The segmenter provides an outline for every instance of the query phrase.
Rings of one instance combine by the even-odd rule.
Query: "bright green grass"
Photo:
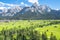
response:
[[[14,28],[18,29],[29,27],[33,26],[38,28],[35,28],[35,30],[37,30],[41,33],[47,31],[48,29],[47,35],[49,38],[52,31],[55,36],[56,34],[57,39],[60,39],[60,22],[59,24],[55,24],[42,27],[44,28],[38,27],[40,25],[45,25],[50,23],[50,21],[48,20],[30,20],[30,22],[27,21],[29,20],[19,20],[21,21],[17,21],[5,22],[0,22],[0,32],[4,27],[4,30],[9,30],[12,28],[13,30]],[[60,21],[60,20],[55,20],[56,21]],[[22,26],[19,28],[18,27],[18,26]],[[57,28],[53,27],[56,26],[57,26]],[[54,20],[50,20],[53,21],[54,21]],[[45,23],[44,24],[44,22],[45,22]],[[33,24],[33,25],[32,26],[32,24]],[[8,29],[6,29],[6,28],[7,28]]]

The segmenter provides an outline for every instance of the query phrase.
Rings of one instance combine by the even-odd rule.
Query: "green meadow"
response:
[[[0,40],[60,40],[60,20],[18,20],[14,21],[8,21],[0,22]]]

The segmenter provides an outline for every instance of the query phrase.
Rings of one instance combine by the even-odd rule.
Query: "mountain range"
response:
[[[32,6],[20,7],[22,6],[17,6],[9,8],[3,8],[3,10],[0,6],[0,19],[3,20],[21,20],[19,19],[24,20],[22,19],[27,20],[25,19],[32,20],[37,20],[44,19],[44,20],[48,19],[46,20],[50,19],[54,20],[57,19],[55,20],[60,19],[60,10],[55,10],[50,8],[49,6],[45,5],[39,5],[36,3],[35,2]]]

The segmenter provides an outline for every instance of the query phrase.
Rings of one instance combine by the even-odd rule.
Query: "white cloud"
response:
[[[28,4],[26,4],[23,2],[21,2],[20,5],[23,6],[28,6]]]
[[[0,9],[4,9],[5,8],[10,9],[11,7],[22,6],[29,6],[23,2],[20,3],[20,5],[14,4],[12,4],[0,2]]]
[[[21,5],[12,4],[0,2],[0,9],[10,9],[12,7],[19,6]]]
[[[0,2],[0,7],[7,7],[5,6],[10,7],[14,6],[18,6],[20,5],[12,4]]]
[[[5,4],[2,2],[0,2],[0,4]]]
[[[18,6],[28,6],[28,4],[26,4],[23,2],[20,3],[20,5],[14,4],[12,4],[0,2],[0,7],[4,8],[2,7],[4,7],[8,8]]]
[[[5,4],[2,2],[0,2],[0,6],[4,6]]]
[[[0,7],[0,9],[5,9],[5,7]]]
[[[58,9],[54,9],[58,11],[60,9],[56,8]]]
[[[39,4],[38,0],[28,0],[28,2],[32,3],[36,3]]]
[[[15,6],[19,6],[21,5],[14,4],[10,4],[6,3],[4,4],[11,7]]]
[[[25,4],[25,6],[30,6],[27,4]]]
[[[24,5],[24,2],[19,3],[22,5]]]

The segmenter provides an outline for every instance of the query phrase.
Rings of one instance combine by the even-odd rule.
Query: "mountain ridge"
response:
[[[28,19],[34,20],[45,19],[60,19],[60,10],[54,10],[49,7],[45,5],[39,5],[35,3],[32,5],[33,6],[21,8],[20,6],[16,6],[15,9],[13,6],[11,9],[7,9],[7,12],[3,12],[0,14],[4,16],[0,16],[0,19],[8,19],[12,20],[13,19],[18,20],[22,19],[20,20],[25,19],[23,20]]]

